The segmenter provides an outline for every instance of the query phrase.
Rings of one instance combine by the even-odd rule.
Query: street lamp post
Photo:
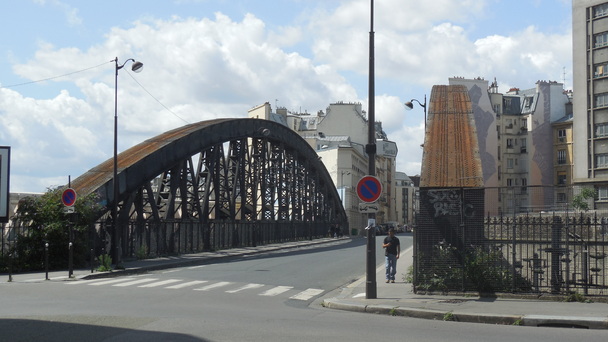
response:
[[[114,125],[114,136],[113,159],[113,193],[112,216],[112,258],[116,264],[120,264],[121,255],[122,253],[118,245],[121,243],[118,221],[118,195],[119,191],[118,180],[118,155],[117,151],[118,125],[117,103],[118,75],[119,70],[123,68],[127,62],[131,61],[133,62],[132,71],[138,73],[143,69],[143,63],[136,61],[132,58],[128,59],[123,63],[120,66],[118,62],[118,57],[114,58],[115,66],[115,102]]]
[[[427,111],[427,106],[426,95],[425,93],[424,100],[424,104],[420,103],[420,101],[413,99],[409,101],[404,104],[405,105],[407,110],[412,110],[414,106],[413,103],[414,101],[418,103],[424,110],[424,116],[425,132],[426,130],[426,125],[427,119],[426,121]]]
[[[370,0],[370,16],[369,51],[369,88],[368,99],[369,103],[368,108],[368,143],[366,146],[366,152],[368,156],[368,174],[375,177],[375,157],[376,153],[375,124],[375,94],[374,71],[374,34],[373,23],[374,1]],[[367,245],[366,246],[366,299],[377,299],[376,270],[376,262],[375,230],[370,223],[375,221],[375,213],[368,213]]]

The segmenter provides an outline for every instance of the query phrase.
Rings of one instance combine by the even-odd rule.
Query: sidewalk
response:
[[[467,297],[463,296],[419,295],[413,293],[411,284],[404,283],[403,278],[412,262],[412,248],[402,252],[397,265],[397,272],[396,283],[385,283],[384,272],[384,266],[378,267],[376,276],[377,284],[377,299],[365,299],[366,283],[365,276],[345,288],[338,297],[324,299],[323,305],[328,308],[360,312],[428,319],[480,323],[532,326],[577,327],[593,329],[608,329],[608,304],[599,303],[562,302],[543,300],[533,300],[502,298],[482,298],[474,296]]]
[[[534,326],[580,327],[598,329],[608,329],[608,304],[600,303],[572,303],[551,301],[504,298],[483,298],[472,296],[418,295],[413,293],[411,284],[404,283],[403,278],[412,262],[412,248],[402,252],[398,262],[396,283],[384,283],[384,263],[377,268],[377,299],[365,299],[366,275],[344,288],[337,297],[323,299],[323,305],[327,308],[369,313],[392,315],[426,319],[495,324]],[[302,241],[226,250],[215,252],[208,252],[171,257],[128,261],[124,263],[125,269],[108,272],[93,272],[89,269],[74,270],[72,279],[89,279],[143,273],[150,271],[201,264],[222,258],[235,257],[258,254],[290,248],[301,248],[317,246],[351,238],[325,238],[311,241]],[[45,272],[12,274],[12,282],[44,282],[46,276]],[[69,281],[68,270],[48,272],[49,281]],[[8,281],[9,274],[0,274],[0,281]]]

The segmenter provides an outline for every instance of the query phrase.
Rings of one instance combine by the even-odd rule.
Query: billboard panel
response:
[[[6,146],[0,146],[0,223],[4,223],[8,222],[9,210],[9,191],[10,159],[10,147]]]

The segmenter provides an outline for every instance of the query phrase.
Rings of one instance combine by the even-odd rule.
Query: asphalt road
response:
[[[0,283],[0,340],[7,341],[355,341],[381,340],[424,341],[566,341],[572,340],[606,341],[606,332],[548,328],[530,328],[422,320],[339,311],[323,308],[320,304],[322,297],[335,295],[343,286],[362,276],[365,269],[365,239],[339,240],[328,246],[277,252],[211,264],[172,269],[140,275],[87,281],[46,281],[27,283]],[[411,235],[400,234],[404,248],[411,244]],[[377,247],[377,263],[382,264],[382,249]],[[382,237],[377,237],[378,247]]]

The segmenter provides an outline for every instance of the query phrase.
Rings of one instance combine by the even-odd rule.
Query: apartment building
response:
[[[573,159],[573,138],[572,129],[573,115],[570,114],[552,123],[553,129],[554,159],[554,175],[555,193],[556,207],[568,208],[568,204],[572,201],[573,168],[574,168]]]
[[[474,118],[477,131],[485,187],[490,191],[486,191],[485,207],[489,214],[516,213],[543,210],[555,207],[556,199],[552,188],[554,184],[554,151],[552,123],[564,118],[571,107],[570,93],[564,92],[562,83],[551,81],[537,81],[536,87],[524,90],[513,88],[505,93],[499,92],[496,80],[490,84],[482,78],[471,79],[457,78],[449,78],[449,85],[460,84],[467,87],[473,106]]]
[[[595,0],[573,0],[572,24],[573,34],[573,84],[575,91],[573,99],[574,104],[573,133],[575,140],[573,145],[574,165],[574,184],[580,187],[593,187],[597,192],[597,197],[593,209],[608,209],[608,2]]]
[[[316,150],[318,155],[330,174],[341,198],[349,221],[349,234],[356,230],[358,234],[367,224],[368,215],[359,211],[360,201],[357,194],[356,187],[359,180],[368,173],[368,159],[365,149],[368,139],[368,121],[360,103],[337,102],[329,105],[325,111],[319,111],[315,114],[290,112],[285,108],[278,108],[273,112],[269,103],[254,107],[248,113],[249,117],[271,120],[282,123],[297,132]],[[376,175],[384,188],[378,201],[379,209],[376,215],[376,223],[396,222],[404,224],[398,220],[395,177],[397,149],[396,143],[390,141],[382,129],[382,122],[375,122],[377,151],[375,163]]]

